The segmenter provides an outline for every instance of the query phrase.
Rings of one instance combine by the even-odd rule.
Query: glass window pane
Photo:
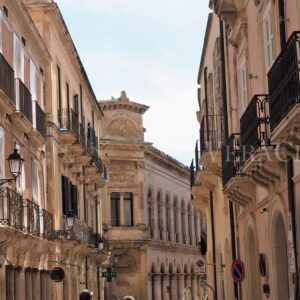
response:
[[[111,196],[111,225],[114,226],[120,226],[119,208],[120,198],[120,194],[118,193],[112,193]]]
[[[124,225],[127,226],[133,226],[133,211],[132,194],[130,193],[125,193],[124,200],[124,212],[125,216]]]

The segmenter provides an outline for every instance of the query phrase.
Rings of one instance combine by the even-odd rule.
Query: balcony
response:
[[[11,189],[5,187],[0,189],[0,228],[4,227],[8,229],[12,228],[24,233],[29,234],[33,236],[39,237],[48,238],[50,234],[53,230],[53,217],[50,213],[45,210],[41,210],[38,204],[28,199],[24,200],[22,196]],[[42,228],[39,226],[42,222]]]
[[[29,134],[29,136],[31,140],[37,147],[41,147],[45,144],[46,140],[47,129],[46,126],[46,116],[44,112],[36,100],[32,101],[33,122],[33,127]]]
[[[1,99],[0,104],[0,110],[9,114],[13,111],[14,111],[15,107],[16,100],[15,99],[15,85],[14,72],[12,68],[9,64],[5,59],[1,53],[0,54],[0,95]]]
[[[23,132],[29,133],[32,129],[32,100],[30,92],[24,84],[20,79],[15,79],[15,83],[16,103],[16,110],[12,115],[12,119],[15,127],[18,129]]]
[[[225,141],[224,118],[222,115],[204,115],[201,123],[200,132],[200,153],[199,157],[200,159],[200,163],[205,169],[212,168],[221,169],[221,150],[223,146]],[[196,169],[197,167],[197,156],[196,154]]]
[[[64,143],[68,145],[71,145],[76,142],[79,138],[79,124],[78,117],[75,113],[72,108],[65,108],[67,109],[62,109],[58,110],[58,127],[60,132],[60,136]]]
[[[300,32],[294,32],[288,40],[285,47],[280,54],[272,66],[268,74],[268,80],[270,103],[270,120],[272,135],[272,139],[277,142],[286,141],[292,141],[298,145],[300,142],[299,132],[295,129],[300,127],[300,120],[299,116],[300,110],[300,80],[299,76],[300,64]]]

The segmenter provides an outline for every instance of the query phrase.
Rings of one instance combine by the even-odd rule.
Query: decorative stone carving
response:
[[[110,124],[107,131],[107,134],[111,136],[116,136],[130,138],[138,138],[139,136],[139,132],[133,121],[130,120],[126,118],[118,118],[114,120],[110,123]]]
[[[110,182],[125,183],[134,183],[134,175],[130,175],[114,174],[110,174],[109,178]]]

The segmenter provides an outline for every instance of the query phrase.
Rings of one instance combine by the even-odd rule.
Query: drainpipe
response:
[[[292,235],[294,248],[295,262],[295,271],[296,271],[293,277],[293,279],[295,286],[295,300],[299,300],[300,296],[299,295],[299,285],[298,278],[299,280],[298,267],[298,253],[297,249],[296,232],[296,221],[295,202],[294,185],[293,178],[294,176],[293,159],[289,157],[286,163],[287,170],[288,192],[288,206],[291,224],[292,226]]]
[[[207,74],[207,67],[205,67],[204,70],[204,82],[205,98],[205,106],[206,122],[206,132],[207,136],[206,137],[208,142],[209,140],[209,129],[208,112],[208,96],[207,85],[208,81]]]
[[[211,223],[212,237],[213,259],[214,277],[214,292],[215,290],[214,296],[214,300],[216,300],[218,299],[217,280],[217,273],[216,258],[216,254],[215,239],[215,235],[214,216],[214,209],[213,198],[213,194],[214,193],[210,192],[210,199]]]
[[[220,45],[221,61],[222,83],[222,93],[223,105],[224,127],[224,139],[226,142],[229,137],[229,132],[228,125],[229,127],[228,116],[227,98],[226,75],[225,55],[225,51],[224,28],[223,23],[220,18],[219,20],[220,32]],[[230,226],[231,236],[232,256],[232,260],[233,260],[237,259],[236,246],[235,226],[234,219],[234,207],[233,202],[229,201]],[[234,284],[234,295],[235,299],[239,299],[238,290],[238,285],[235,281]]]

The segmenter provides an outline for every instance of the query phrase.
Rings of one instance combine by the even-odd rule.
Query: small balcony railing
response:
[[[71,109],[65,108],[67,109],[62,109],[58,110],[58,114],[59,128],[61,132],[70,131],[71,131],[75,134],[78,139],[79,135],[79,124],[78,117],[75,113],[73,109],[69,108]]]
[[[94,129],[90,127],[89,127],[87,131],[87,143],[88,149],[92,149],[94,148],[98,150],[98,137],[97,137]]]
[[[240,120],[240,141],[241,159],[241,163],[245,162],[252,154],[257,149],[263,146],[271,146],[270,131],[269,102],[269,98],[268,95],[255,95],[252,99],[245,111]]]
[[[273,64],[268,74],[268,80],[270,103],[270,116],[271,130],[274,130],[277,125],[281,122],[296,104],[300,103],[300,83],[299,79],[300,61],[300,32],[294,32],[288,40],[285,46]]]
[[[25,203],[26,220],[25,225],[25,229],[27,233],[38,236],[40,235],[40,209],[39,205],[27,199]]]
[[[31,93],[20,79],[15,79],[16,85],[16,110],[22,112],[27,119],[31,122],[32,122],[32,102]]]
[[[14,104],[16,102],[15,97],[15,88],[14,75],[14,71],[7,61],[5,59],[1,53],[0,54],[0,88],[11,100]]]
[[[75,218],[73,227],[67,236],[67,239],[74,240],[76,240],[82,243],[86,244],[90,244],[91,233],[91,229],[86,222],[79,220],[81,219]],[[67,226],[65,226],[65,230],[68,230]]]
[[[222,115],[221,115],[205,115],[202,120],[201,124],[200,133],[200,155],[202,156],[203,152],[206,151],[221,151],[222,148],[225,142],[224,118]]]
[[[47,211],[43,209],[41,210],[39,205],[32,201],[27,199],[25,201],[22,196],[16,192],[11,189],[5,187],[0,189],[0,226],[8,226],[14,228],[18,230],[32,235],[49,239],[53,231],[53,215]],[[41,225],[42,223],[42,229],[40,225]]]
[[[36,130],[45,138],[46,138],[46,117],[44,112],[36,100],[32,102],[33,114],[33,125]]]
[[[86,146],[86,140],[85,129],[84,124],[80,123],[79,132],[79,140],[80,144],[84,147]]]
[[[1,188],[0,193],[0,224],[6,226],[12,227],[17,229],[19,230],[23,230],[24,228],[24,208],[22,196],[17,193],[14,191],[8,188]]]
[[[240,150],[240,135],[238,134],[232,134],[222,149],[222,174],[223,184],[224,186],[229,182],[232,177],[239,175],[241,175],[240,168],[240,159],[241,155]]]
[[[46,239],[52,240],[52,237],[54,228],[53,215],[47,211],[43,209],[42,211],[43,225],[43,232],[42,237]]]

